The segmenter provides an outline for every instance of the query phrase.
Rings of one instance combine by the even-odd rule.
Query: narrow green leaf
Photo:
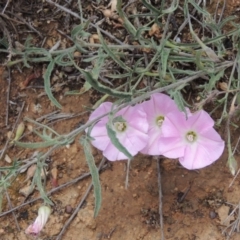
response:
[[[58,133],[48,126],[40,123],[34,120],[27,117],[24,117],[24,121],[27,121],[36,125],[41,128],[46,129],[44,130],[49,130],[49,131],[57,136],[60,136]]]
[[[99,29],[97,29],[100,42],[101,42],[103,48],[110,57],[121,67],[129,72],[131,72],[131,68],[130,68],[126,65],[125,64],[125,63],[120,60],[121,59],[117,57],[115,53],[112,52],[105,42],[101,34]]]
[[[101,191],[101,186],[99,177],[99,173],[97,168],[95,164],[94,158],[92,154],[91,147],[86,137],[82,137],[80,141],[83,146],[84,152],[89,169],[92,177],[92,182],[94,191],[95,203],[94,216],[95,218],[98,214],[101,207],[102,198]]]
[[[31,43],[33,39],[34,38],[30,35],[28,35],[24,43],[24,47],[27,48],[31,47],[32,43]]]
[[[232,21],[236,19],[238,17],[236,16],[230,16],[224,19],[220,22],[218,27],[221,29],[223,28],[225,24],[226,24],[230,21]]]
[[[132,93],[128,92],[123,92],[115,90],[112,89],[105,86],[98,82],[98,80],[94,79],[90,73],[83,70],[81,70],[81,71],[84,76],[86,81],[88,81],[91,86],[100,92],[105,93],[103,94],[108,94],[108,95],[120,98],[130,98],[132,95]]]
[[[162,11],[163,14],[167,14],[172,13],[177,9],[179,4],[179,0],[175,0],[177,1],[172,1],[172,2],[171,6],[167,9]]]
[[[174,74],[180,74],[193,75],[197,72],[195,71],[190,70],[186,70],[170,67],[168,67],[169,71],[170,71]]]
[[[90,83],[86,81],[83,86],[80,90],[80,95],[90,90],[92,86],[89,84]]]
[[[79,68],[79,66],[73,61],[75,60],[71,60],[73,64],[76,68],[77,69],[84,75],[86,81],[95,89],[102,93],[107,94],[111,96],[117,97],[120,98],[131,98],[132,94],[131,92],[123,92],[115,90],[114,90],[103,85],[96,79],[94,79],[92,75],[88,72],[83,70],[84,69]]]
[[[87,21],[81,24],[74,27],[71,32],[71,37],[74,39],[79,36],[81,36],[82,38],[84,32],[85,34],[87,33],[83,30],[87,28],[90,22],[90,20],[87,20]],[[88,33],[89,36],[92,34]]]
[[[43,56],[47,57],[50,61],[51,57],[51,56],[50,52],[43,48],[31,47],[27,48],[26,46],[25,51],[25,57],[28,58],[33,58],[32,56],[36,55]]]
[[[95,109],[100,106],[100,104],[104,102],[105,100],[106,102],[106,100],[109,96],[110,95],[106,94],[100,98],[92,107],[92,109]]]
[[[217,82],[223,77],[225,70],[226,69],[224,69],[220,71],[216,74],[211,74],[211,78],[209,80],[208,84],[206,84],[205,89],[208,93],[209,92],[213,89],[214,89]]]
[[[60,66],[65,66],[63,67],[68,66],[72,66],[72,62],[70,61],[68,56],[71,54],[72,56],[73,54],[73,52],[69,53],[71,52],[67,52],[65,53],[59,54],[59,55],[55,57],[55,63]]]
[[[70,95],[81,95],[85,93],[90,90],[92,86],[88,83],[90,82],[85,81],[84,85],[83,86],[80,90],[81,91],[77,90],[76,90],[65,92],[64,96],[65,94],[65,96]]]
[[[60,142],[56,140],[50,140],[52,141],[42,142],[38,142],[34,143],[28,142],[20,142],[18,141],[14,142],[14,144],[20,147],[24,148],[35,149],[49,147],[54,145],[66,145],[67,143],[66,141],[65,144],[63,143],[65,142]]]
[[[125,78],[130,76],[130,73],[120,74],[108,74],[107,72],[106,77],[114,79],[120,79]]]
[[[128,19],[125,14],[122,10],[122,0],[118,0],[117,3],[117,11],[120,17],[123,21],[123,24],[127,31],[134,37],[136,37],[137,30],[135,28],[132,24]]]
[[[43,186],[42,177],[42,173],[44,170],[44,163],[42,162],[38,159],[37,163],[37,167],[33,178],[33,185],[37,184],[36,185],[38,190],[42,199],[43,199],[45,204],[48,204],[52,206],[54,205],[53,203],[48,197],[46,193],[45,187]],[[46,182],[46,179],[45,180]]]
[[[201,58],[203,51],[202,49],[200,50],[195,51],[196,56],[195,61],[198,68],[198,70],[204,70],[204,66],[202,62],[201,63]]]
[[[82,53],[88,54],[90,52],[87,50],[82,46],[81,47],[81,43],[80,45],[76,40],[75,45],[77,50]]]
[[[161,74],[163,78],[165,78],[168,65],[168,58],[171,51],[169,48],[164,48],[161,53],[162,66],[162,70]]]
[[[175,93],[174,96],[174,100],[178,107],[180,111],[184,111],[185,112],[186,111],[185,108],[183,100],[183,98],[180,92],[179,91]]]
[[[61,109],[62,107],[54,97],[51,91],[51,84],[50,80],[51,74],[55,65],[55,61],[53,59],[49,64],[43,77],[44,79],[44,85],[45,91],[48,97],[54,105]]]
[[[98,57],[94,62],[93,60],[94,66],[94,67],[92,71],[91,70],[92,76],[94,79],[98,79],[99,75],[102,70],[102,67],[104,64],[106,56],[103,52],[103,50],[101,47],[98,51]]]
[[[110,139],[113,145],[121,152],[129,159],[132,159],[133,157],[128,151],[119,141],[116,135],[116,133],[111,126],[112,125],[108,123],[106,126],[107,128],[107,132]]]
[[[98,57],[98,55],[96,55],[86,58],[82,59],[82,63],[83,62],[91,63],[91,62],[96,60]],[[107,56],[107,55],[106,54],[106,56]]]
[[[160,15],[161,13],[161,12],[146,0],[142,0],[143,5],[148,9],[150,10],[157,15]]]
[[[190,2],[198,12],[206,16],[207,17],[211,18],[211,17],[210,13],[205,10],[198,5],[195,1],[189,0],[189,4]]]

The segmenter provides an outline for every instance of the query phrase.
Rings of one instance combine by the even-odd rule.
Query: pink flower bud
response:
[[[28,227],[25,231],[26,234],[38,235],[45,225],[51,213],[51,211],[50,207],[46,206],[41,206],[38,211],[38,215],[34,223],[28,226]]]

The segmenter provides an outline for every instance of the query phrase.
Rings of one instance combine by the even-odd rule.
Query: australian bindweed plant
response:
[[[86,132],[86,136],[82,136],[79,141],[83,148],[93,181],[95,201],[95,211],[93,215],[97,216],[101,205],[101,188],[98,171],[91,152],[90,143],[102,150],[105,157],[110,160],[130,159],[140,151],[150,155],[164,155],[171,158],[178,158],[182,165],[189,169],[196,169],[207,166],[218,158],[222,154],[224,143],[213,128],[214,122],[202,108],[208,101],[214,101],[214,109],[222,109],[217,126],[229,117],[229,102],[232,96],[236,96],[235,105],[239,106],[239,42],[240,30],[238,25],[233,22],[234,18],[218,19],[208,12],[205,6],[197,3],[193,0],[187,1],[181,6],[177,0],[173,1],[169,7],[164,3],[158,8],[146,0],[140,1],[146,9],[144,13],[137,13],[129,16],[124,10],[122,1],[117,1],[116,12],[121,19],[123,28],[128,40],[123,42],[112,35],[111,39],[100,27],[81,17],[81,23],[72,29],[70,38],[73,46],[62,49],[59,41],[50,49],[33,46],[29,36],[21,49],[11,49],[12,58],[4,64],[9,67],[16,65],[30,68],[32,63],[46,63],[46,68],[43,75],[45,91],[51,103],[61,110],[61,104],[54,95],[51,77],[54,69],[69,66],[74,67],[79,73],[79,77],[85,81],[84,88],[86,92],[92,88],[103,95],[93,107],[95,111],[101,107],[105,109],[92,114],[88,122],[67,134],[60,134],[48,126],[28,118],[24,120],[35,125],[34,132],[42,141],[33,142],[13,141],[19,147],[36,149],[49,148],[45,153],[39,153],[28,162],[19,163],[15,161],[12,167],[1,169],[8,172],[0,181],[0,191],[5,190],[9,185],[10,180],[33,164],[37,163],[37,170],[33,178],[32,185],[37,187],[45,203],[52,204],[45,192],[44,185],[40,177],[46,158],[53,153],[55,149],[71,144],[75,139]],[[158,136],[152,135],[148,138],[151,123],[147,123],[146,115],[139,110],[139,116],[134,115],[129,109],[136,111],[137,106],[152,100],[162,92],[166,92],[171,98],[174,110],[181,119],[181,128],[185,130],[182,136],[175,130],[160,132],[167,138],[175,137],[174,143],[180,154],[186,148],[189,154],[186,158],[183,154],[173,155],[166,140],[158,142]],[[220,150],[204,165],[198,158],[196,163],[189,163],[188,159],[200,152],[200,157],[206,157],[206,149],[190,148],[186,141],[191,144],[206,138],[210,139],[210,135],[215,135],[211,146],[215,146]],[[190,103],[186,99],[187,91],[194,80],[198,81],[196,89],[200,98],[199,102],[194,105],[200,113],[192,114],[186,107],[190,107]],[[180,28],[190,34],[190,39],[181,39],[180,32],[172,30],[175,13],[181,13],[184,19]],[[167,130],[172,129],[170,120],[174,121],[174,116],[160,109],[154,127],[160,127],[168,121]],[[199,126],[194,132],[190,123],[197,116],[210,122],[206,128],[212,133],[206,136]],[[230,132],[228,132],[227,143],[229,154],[228,166],[234,175],[237,167],[233,158]],[[124,131],[129,131],[131,136],[139,140],[137,149],[129,147],[128,141],[124,136]],[[136,129],[128,122],[132,119],[145,118],[147,124]],[[228,51],[224,43],[227,38],[232,44],[232,48],[237,52],[236,56]],[[96,143],[99,130],[104,131],[107,141]],[[5,49],[0,48],[1,53],[9,53],[7,41],[4,37],[0,42]],[[149,33],[154,24],[160,32],[161,38]],[[98,35],[98,42],[89,41],[93,32]],[[226,82],[226,76],[230,76],[225,87],[217,87],[219,82]],[[115,99],[114,103],[105,103],[108,97]],[[186,127],[186,116],[190,117],[188,123],[191,128]],[[196,33],[196,29],[201,29],[201,37]],[[83,94],[71,91],[66,94]],[[230,26],[231,31],[226,32],[226,26]],[[160,151],[157,143],[165,148]],[[191,14],[196,12],[197,18]],[[146,148],[151,145],[154,149]],[[231,121],[228,121],[228,130]],[[127,108],[130,112],[124,112]]]

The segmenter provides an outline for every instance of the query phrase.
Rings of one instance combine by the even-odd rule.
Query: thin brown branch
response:
[[[70,224],[74,218],[75,217],[82,206],[90,191],[93,185],[93,183],[91,183],[87,189],[85,193],[82,198],[77,207],[70,217],[64,225],[61,231],[57,237],[56,240],[61,240],[63,235],[65,232],[67,228]],[[102,170],[101,169],[104,164],[106,160],[104,157],[103,158],[99,165],[98,170]]]
[[[48,197],[49,196],[53,194],[53,193],[58,192],[58,191],[63,189],[64,188],[74,184],[91,175],[90,172],[88,173],[82,174],[82,175],[72,180],[57,187],[51,190],[46,193]],[[14,207],[11,209],[0,214],[0,217],[5,216],[24,207],[37,201],[42,199],[41,197],[37,197],[37,198],[30,200],[27,202],[21,204],[21,205]],[[103,170],[108,167],[107,166],[106,163],[101,169],[102,170]]]
[[[11,83],[11,72],[9,67],[8,70],[8,78],[7,76],[8,83],[7,94],[6,99],[7,97],[6,102],[6,114],[5,125],[8,126],[9,110],[9,99],[10,95]]]
[[[159,214],[160,222],[161,236],[161,240],[164,240],[164,224],[163,219],[162,202],[162,192],[161,179],[161,175],[160,160],[161,159],[157,158],[157,162],[158,178],[158,182],[159,198]]]
[[[15,223],[17,227],[18,231],[20,231],[20,229],[18,221],[14,212],[13,210],[12,213],[12,214],[14,218]],[[9,207],[11,208],[9,209],[12,209],[12,205],[8,192],[7,191],[5,192]]]

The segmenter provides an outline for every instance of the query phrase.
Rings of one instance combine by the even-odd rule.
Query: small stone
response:
[[[38,165],[34,164],[30,166],[27,171],[27,175],[25,181],[26,182],[33,177],[36,171],[37,167],[37,166]]]
[[[6,154],[4,160],[8,163],[12,163],[12,161],[10,157]]]
[[[19,192],[21,194],[25,197],[28,197],[34,190],[34,188],[30,185],[28,186],[26,186],[20,189]]]
[[[80,57],[81,55],[81,53],[77,51],[75,52],[74,53],[74,57]]]
[[[68,214],[71,214],[73,210],[73,208],[69,205],[68,204],[65,208],[65,212]]]
[[[137,193],[133,194],[133,198],[137,198],[139,196],[136,194]]]
[[[73,72],[74,68],[69,66],[67,66],[63,68],[63,71],[69,73]]]
[[[27,125],[27,129],[31,132],[33,132],[33,126],[29,124]]]
[[[211,210],[209,213],[209,217],[212,219],[216,218],[217,217],[217,213],[216,212]]]
[[[14,135],[12,131],[8,131],[7,134],[7,138],[9,139],[13,139],[14,137]]]

